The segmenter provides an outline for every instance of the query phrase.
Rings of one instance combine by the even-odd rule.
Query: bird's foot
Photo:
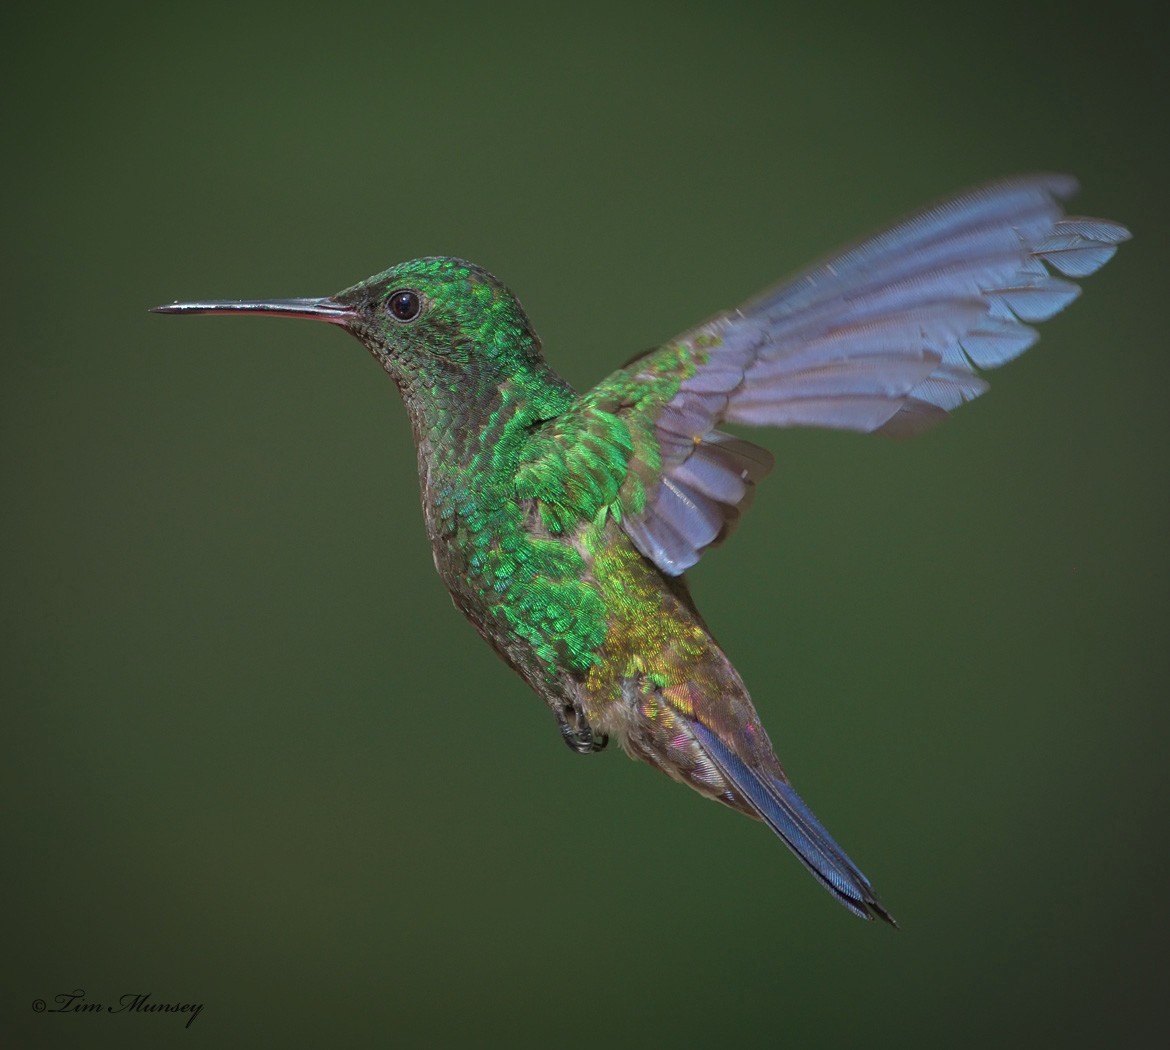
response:
[[[577,754],[588,754],[604,750],[608,743],[608,735],[595,731],[581,712],[573,709],[563,713],[557,712],[557,720],[564,742]]]

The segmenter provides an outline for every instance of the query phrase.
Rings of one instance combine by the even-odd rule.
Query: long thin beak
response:
[[[357,312],[329,297],[314,299],[308,298],[238,301],[177,302],[153,307],[150,312],[169,314],[254,314],[311,319],[344,326],[358,317]]]

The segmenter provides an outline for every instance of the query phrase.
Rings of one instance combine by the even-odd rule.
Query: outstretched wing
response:
[[[944,200],[717,317],[612,374],[557,422],[560,450],[583,434],[606,433],[610,467],[601,469],[612,506],[635,545],[667,574],[678,575],[727,534],[771,461],[767,452],[715,429],[721,421],[774,426],[817,426],[905,436],[921,432],[988,387],[976,371],[1000,366],[1028,349],[1039,337],[1028,322],[1045,321],[1073,301],[1081,289],[1065,277],[1086,277],[1105,263],[1130,233],[1116,222],[1065,216],[1060,203],[1078,188],[1069,175],[1035,175],[994,182]]]

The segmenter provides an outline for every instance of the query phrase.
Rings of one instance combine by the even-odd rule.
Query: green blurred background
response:
[[[1167,678],[1167,34],[1126,7],[983,5],[916,16],[917,4],[796,9],[699,3],[623,8],[341,4],[329,7],[150,6],[9,11],[5,18],[3,490],[3,957],[0,1045],[14,1047],[490,1045],[1105,1046],[1157,1040],[1166,996]],[[764,436],[779,464],[738,535],[691,574],[698,601],[743,674],[796,784],[877,885],[903,931],[866,926],[835,905],[768,833],[613,752],[583,760],[562,746],[551,717],[457,615],[434,574],[421,523],[410,431],[394,390],[356,343],[318,325],[149,316],[145,307],[176,298],[325,294],[416,254],[462,254],[499,273],[523,299],[557,368],[583,388],[629,357],[914,206],[986,177],[1033,169],[1072,170],[1086,187],[1073,209],[1128,222],[1137,235],[1025,358],[993,376],[993,393],[914,444],[804,431]],[[201,1017],[34,1015],[30,1002],[80,987],[99,1003],[130,991],[205,1003]]]

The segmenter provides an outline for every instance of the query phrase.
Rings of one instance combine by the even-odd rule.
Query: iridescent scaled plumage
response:
[[[1028,323],[1049,318],[1080,294],[1068,277],[1086,277],[1106,262],[1129,233],[1115,222],[1065,216],[1060,203],[1077,188],[1068,176],[1038,175],[996,182],[943,201],[645,354],[579,397],[545,362],[535,333],[516,299],[489,273],[460,259],[431,258],[402,263],[328,299],[174,304],[160,312],[254,312],[313,318],[342,326],[358,338],[397,384],[413,423],[426,525],[438,570],[458,606],[480,633],[551,707],[566,741],[577,751],[600,750],[611,735],[630,753],[714,799],[766,823],[835,897],[857,915],[891,920],[870,885],[791,788],[739,676],[696,611],[682,573],[733,530],[773,460],[761,447],[717,429],[724,422],[776,426],[816,426],[900,435],[919,433],[987,388],[977,370],[997,367],[1027,349],[1038,337]]]

